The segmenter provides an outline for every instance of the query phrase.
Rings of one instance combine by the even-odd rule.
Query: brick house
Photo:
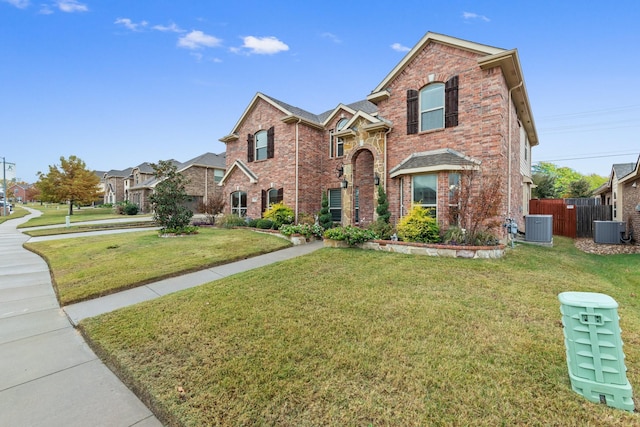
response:
[[[218,185],[225,173],[225,154],[205,153],[183,163],[173,160],[169,160],[177,167],[177,171],[190,180],[186,186],[186,191],[190,198],[188,206],[193,212],[197,212],[200,203],[206,203],[208,199],[221,190]],[[159,181],[154,175],[154,171],[150,164],[145,163],[133,169],[130,179],[132,183],[129,189],[129,201],[138,205],[140,212],[145,213],[150,211],[150,197]]]
[[[636,242],[640,240],[640,155],[638,159],[635,163],[614,164],[610,173],[609,180],[595,191],[595,195],[601,199],[601,204],[612,206],[612,220],[617,221],[624,222],[628,224]]]
[[[18,203],[30,201],[28,199],[27,193],[31,185],[22,183],[14,183],[7,188],[8,200]]]
[[[255,95],[229,134],[220,139],[227,147],[227,171],[221,182],[228,197],[227,211],[257,219],[272,202],[281,201],[294,208],[297,218],[301,213],[316,214],[320,209],[322,193],[327,190],[333,219],[344,224],[366,225],[376,219],[377,185],[383,186],[387,194],[393,223],[406,214],[415,202],[431,209],[444,227],[449,226],[451,190],[458,185],[461,172],[468,169],[481,171],[484,180],[498,175],[503,183],[500,193],[500,214],[502,218],[513,217],[523,229],[531,188],[531,147],[539,144],[517,51],[500,49],[439,34],[427,33],[364,100],[350,104],[340,104],[335,108],[320,114],[314,114],[261,93]]]
[[[128,168],[123,170],[111,170],[103,174],[104,188],[104,198],[103,202],[106,204],[115,204],[126,200],[127,194],[125,190],[128,190],[128,183],[125,183],[131,173],[132,168]]]

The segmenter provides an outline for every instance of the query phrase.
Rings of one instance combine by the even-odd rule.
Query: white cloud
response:
[[[411,49],[399,43],[393,43],[391,46],[392,49],[398,52],[407,52]]]
[[[342,40],[338,38],[335,34],[328,32],[326,32],[321,34],[321,37],[326,38],[338,44],[342,43]]]
[[[486,22],[490,22],[489,18],[483,15],[479,15],[475,13],[471,12],[463,12],[462,16],[464,20],[479,19]]]
[[[49,15],[54,13],[55,12],[51,9],[50,5],[44,4],[42,4],[40,10],[39,9],[38,13],[44,15]]]
[[[140,23],[136,23],[132,22],[129,18],[118,18],[114,23],[114,24],[121,25],[127,28],[132,31],[141,31],[142,28],[147,26],[149,22],[145,21],[141,21]]]
[[[76,0],[58,0],[56,4],[61,11],[69,13],[78,12],[86,12],[90,9],[84,4],[80,3]]]
[[[274,37],[261,37],[247,36],[243,38],[244,41],[243,48],[249,49],[249,53],[260,54],[265,54],[269,55],[289,50],[289,46]],[[236,49],[232,51],[238,51]]]
[[[178,42],[178,46],[189,49],[199,49],[205,47],[216,47],[221,44],[222,40],[212,36],[205,34],[201,31],[194,30],[186,35],[179,38]]]
[[[7,3],[20,9],[25,9],[30,5],[30,1],[28,0],[0,0]]]
[[[156,25],[152,27],[155,30],[163,32],[170,32],[181,33],[185,31],[178,27],[175,23],[171,23],[171,24],[167,26],[161,25]]]

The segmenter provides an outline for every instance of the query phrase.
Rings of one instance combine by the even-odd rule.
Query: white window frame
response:
[[[231,213],[237,215],[241,217],[246,217],[247,211],[247,193],[243,191],[237,191],[232,193],[231,194]],[[243,204],[243,195],[244,197],[244,207]]]
[[[419,101],[419,112],[420,130],[421,132],[439,129],[443,129],[445,126],[445,84],[437,82],[438,83],[432,83],[424,87],[420,90]],[[438,126],[427,126],[428,122],[424,119],[427,115],[431,115],[440,111],[439,116]]]
[[[267,160],[267,154],[268,136],[266,130],[257,131],[254,137],[255,139],[255,157],[254,157],[256,161],[261,160]]]

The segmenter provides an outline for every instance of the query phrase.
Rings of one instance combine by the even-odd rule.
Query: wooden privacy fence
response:
[[[572,238],[581,237],[593,237],[593,221],[600,220],[612,220],[612,214],[611,206],[605,205],[597,205],[595,199],[531,199],[529,206],[529,214],[553,215],[553,234]]]

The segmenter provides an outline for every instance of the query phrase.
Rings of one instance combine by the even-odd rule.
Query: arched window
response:
[[[445,104],[445,85],[442,83],[432,83],[420,90],[420,130],[424,131],[444,128]]]
[[[237,215],[241,217],[245,217],[247,212],[247,196],[246,192],[237,191],[232,193],[231,194],[231,213]]]

